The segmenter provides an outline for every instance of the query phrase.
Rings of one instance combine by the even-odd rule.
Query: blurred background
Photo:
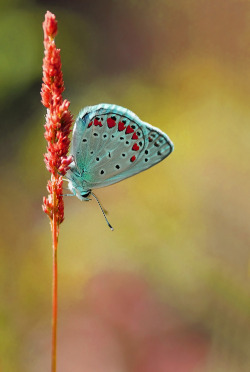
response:
[[[250,137],[250,68],[250,2],[246,0],[143,0],[74,0],[68,1],[0,0],[0,62],[1,158],[0,311],[0,370],[10,372],[37,372],[50,370],[51,278],[52,256],[49,220],[41,210],[42,197],[47,194],[46,185],[49,175],[42,160],[46,145],[43,137],[45,109],[39,101],[42,75],[43,41],[42,23],[47,9],[56,14],[59,30],[56,42],[61,54],[66,91],[63,96],[71,101],[71,109],[75,118],[82,107],[103,102],[121,105],[133,111],[142,119],[160,128],[167,133],[175,144],[175,150],[167,160],[145,172],[120,183],[97,191],[97,195],[109,213],[114,232],[109,231],[96,202],[83,203],[76,198],[65,198],[65,220],[60,229],[59,246],[59,298],[58,371],[91,372],[239,372],[250,371],[249,225],[250,221],[249,175]]]

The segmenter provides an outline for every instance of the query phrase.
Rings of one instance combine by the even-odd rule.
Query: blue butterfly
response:
[[[106,104],[92,105],[81,110],[76,120],[73,131],[71,154],[73,156],[73,160],[66,174],[69,190],[81,200],[88,201],[90,194],[96,199],[110,228],[112,228],[108,221],[102,208],[92,189],[99,188],[110,185],[130,177],[151,167],[163,160],[173,151],[174,146],[168,136],[159,129],[147,123],[140,120],[134,113],[127,109],[116,105]]]

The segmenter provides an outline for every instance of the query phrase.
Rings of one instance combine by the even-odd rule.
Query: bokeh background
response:
[[[61,51],[66,90],[63,96],[71,101],[71,110],[75,117],[82,107],[103,102],[119,104],[132,110],[142,119],[159,127],[167,133],[175,144],[175,151],[168,159],[148,171],[120,183],[97,191],[97,195],[109,213],[109,218],[116,230],[109,231],[96,202],[83,203],[76,198],[65,198],[65,221],[61,226],[59,242],[59,304],[58,371],[91,372],[239,372],[250,371],[250,300],[249,296],[250,190],[249,164],[250,150],[250,1],[246,0],[126,0],[74,0],[68,1],[0,0],[0,66],[1,154],[0,317],[0,370],[10,372],[37,372],[50,370],[51,270],[52,263],[51,236],[48,218],[41,210],[42,197],[46,194],[47,173],[43,160],[46,145],[43,136],[45,110],[40,101],[43,49],[42,23],[47,9],[56,14],[60,30],[55,42]]]

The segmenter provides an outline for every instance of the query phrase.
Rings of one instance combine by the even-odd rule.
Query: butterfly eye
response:
[[[88,192],[84,194],[81,194],[81,196],[85,198],[89,196],[91,193],[91,191]]]

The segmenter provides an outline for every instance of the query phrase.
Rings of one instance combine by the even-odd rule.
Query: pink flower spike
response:
[[[48,197],[43,197],[43,211],[50,217],[53,245],[53,266],[52,289],[52,327],[51,362],[51,372],[56,372],[57,356],[57,305],[58,301],[57,250],[58,245],[59,225],[64,221],[63,182],[62,176],[67,172],[69,165],[73,160],[71,156],[67,156],[70,143],[69,135],[71,130],[73,119],[69,109],[70,102],[67,100],[63,100],[62,94],[64,90],[64,84],[61,64],[60,49],[57,49],[54,39],[57,33],[57,23],[55,15],[48,11],[47,12],[43,23],[44,37],[43,79],[41,93],[41,102],[47,108],[45,128],[44,136],[47,142],[47,150],[44,155],[44,159],[46,167],[51,174],[51,179],[47,182]]]
[[[44,34],[46,37],[50,37],[53,38],[56,36],[57,32],[57,23],[55,15],[53,14],[49,11],[47,11],[47,13],[45,15],[45,20],[43,24]]]
[[[64,90],[63,73],[62,75],[61,64],[60,49],[57,49],[54,39],[57,33],[57,23],[55,15],[47,11],[43,24],[44,36],[44,45],[45,49],[43,63],[43,81],[41,93],[42,103],[47,109],[45,128],[45,132],[44,136],[47,141],[47,151],[44,155],[44,160],[47,168],[52,175],[48,190],[50,194],[48,199],[44,198],[44,204],[43,209],[49,216],[52,221],[52,215],[56,215],[56,220],[58,225],[64,220],[64,209],[62,196],[61,175],[65,175],[73,158],[67,156],[70,143],[69,135],[71,130],[73,119],[69,110],[70,102],[67,100],[63,100],[62,94]]]

